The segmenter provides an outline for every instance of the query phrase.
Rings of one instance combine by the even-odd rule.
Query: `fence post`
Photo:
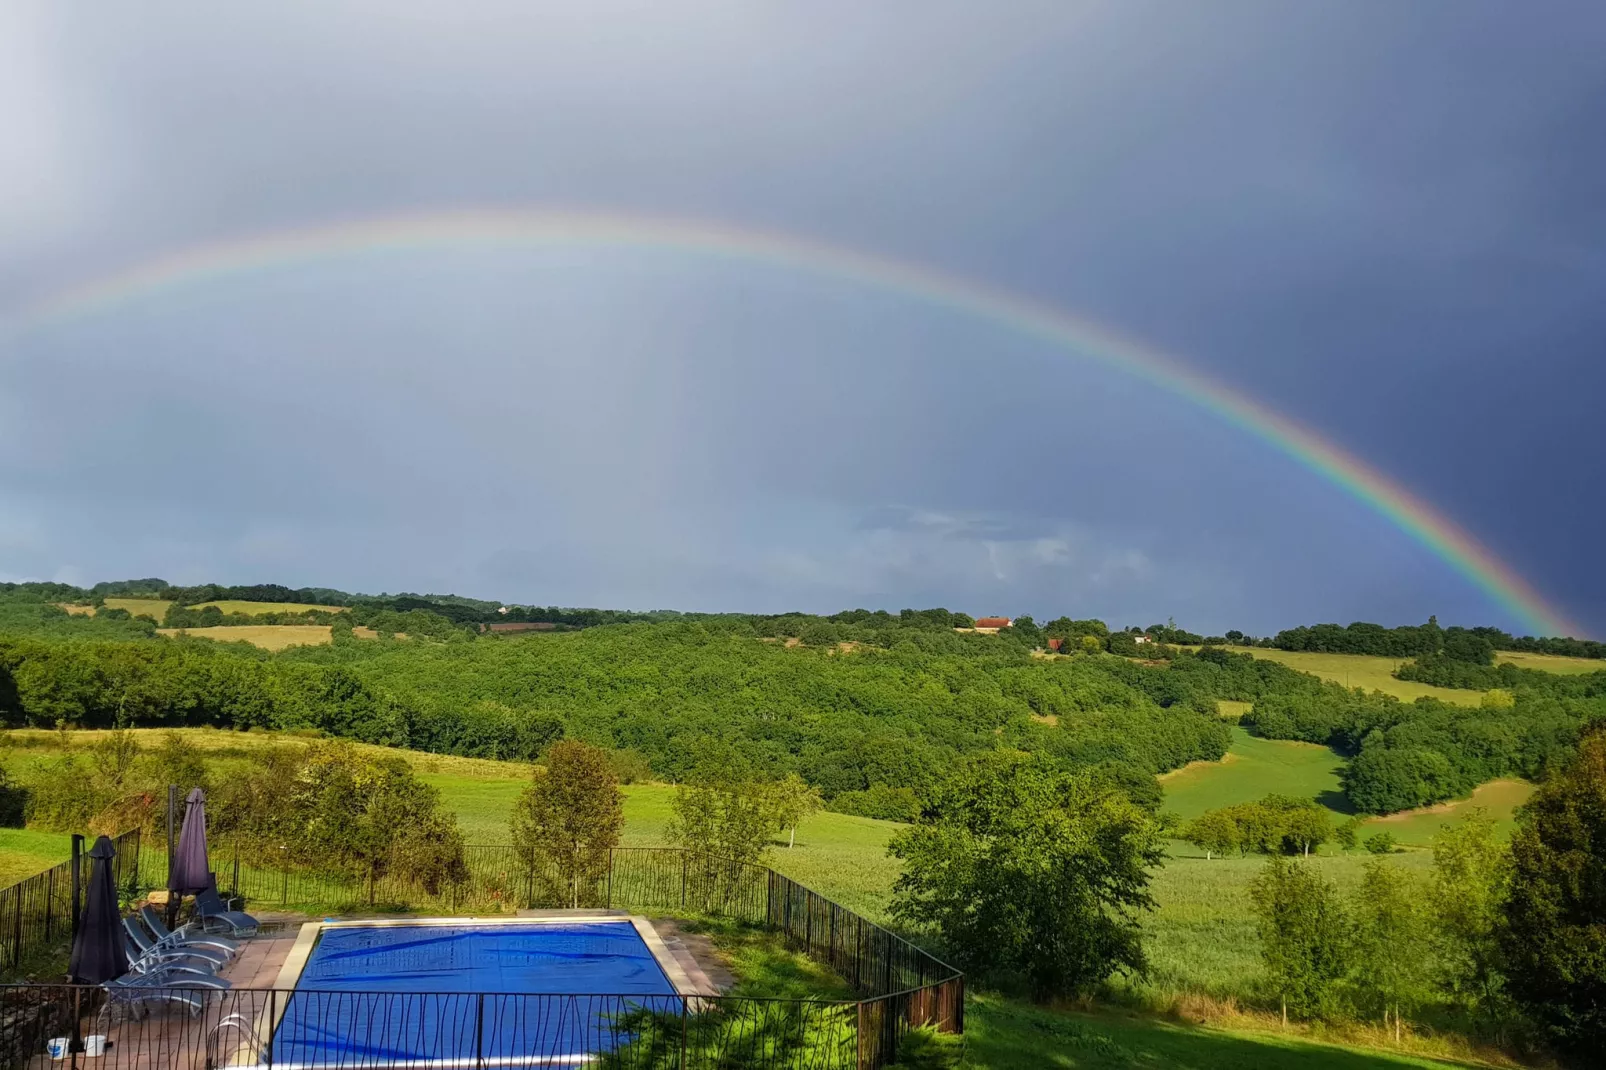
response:
[[[683,995],[682,1000],[681,1031],[680,1055],[679,1070],[686,1070],[687,1062],[687,1026],[688,1000]]]
[[[484,992],[477,994],[476,1039],[475,1067],[483,1067],[484,1063],[483,1056],[483,1036]]]
[[[13,968],[20,964],[22,945],[23,913],[23,885],[26,881],[15,884],[15,909],[16,913],[14,929],[14,938],[12,962]]]
[[[282,904],[288,905],[288,892],[289,872],[287,867],[282,870]]]
[[[52,934],[54,882],[54,875],[57,867],[52,867],[47,873],[44,926],[45,930],[45,938],[47,942],[52,938]]]
[[[272,1070],[273,1060],[274,1036],[278,1024],[276,1013],[276,1003],[277,989],[269,991],[268,1024],[264,1060],[268,1070]]]
[[[239,874],[240,866],[238,854],[237,844],[232,863],[231,893],[233,897],[238,897],[242,898],[240,891],[240,883]]]
[[[613,883],[614,853],[614,848],[609,847],[609,860],[607,878],[606,905],[606,909],[612,909],[612,891]]]
[[[687,888],[687,867],[688,863],[686,854],[683,851],[681,855],[682,865],[682,878],[681,883],[680,906],[682,910],[686,907]]]
[[[71,841],[71,869],[72,887],[71,906],[72,910],[71,925],[72,937],[76,939],[80,922],[81,904],[81,868],[82,848],[84,837],[80,834],[73,834]]]

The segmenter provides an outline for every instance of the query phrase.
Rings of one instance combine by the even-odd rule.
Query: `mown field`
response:
[[[1580,674],[1606,671],[1606,660],[1517,652],[1497,652],[1495,659],[1497,664],[1509,663],[1518,667],[1560,674]]]
[[[1232,742],[1225,758],[1219,762],[1196,762],[1158,778],[1165,791],[1164,807],[1189,820],[1211,809],[1256,800],[1271,793],[1315,799],[1329,806],[1336,821],[1344,818],[1339,776],[1344,760],[1330,748],[1314,744],[1258,739],[1241,728],[1234,728]]]
[[[225,625],[212,627],[185,629],[159,628],[157,633],[171,637],[183,633],[193,637],[210,639],[221,642],[248,642],[265,649],[275,651],[298,645],[323,645],[331,642],[331,628],[327,625]]]
[[[1253,801],[1272,793],[1314,799],[1327,807],[1335,824],[1352,816],[1339,787],[1343,759],[1327,747],[1306,743],[1259,739],[1236,727],[1228,754],[1221,762],[1196,762],[1159,778],[1165,792],[1164,808],[1187,820],[1208,810]],[[1479,786],[1468,798],[1366,820],[1360,836],[1388,831],[1402,846],[1427,847],[1441,826],[1473,808],[1484,807],[1506,835],[1515,827],[1515,810],[1533,794],[1533,785],[1521,780],[1500,780]],[[1178,850],[1193,853],[1195,849],[1178,844]]]
[[[1481,692],[1440,687],[1395,679],[1392,674],[1406,659],[1371,656],[1301,652],[1264,648],[1229,647],[1233,653],[1248,654],[1261,659],[1276,661],[1298,671],[1305,672],[1342,685],[1380,691],[1410,702],[1420,697],[1433,697],[1449,702],[1476,706],[1481,700]]]
[[[1222,1020],[1232,1028],[1209,1027],[1109,1008],[1077,1013],[1033,1007],[980,991],[971,998],[966,1066],[981,1068],[1107,1068],[1141,1066],[1240,1069],[1244,1067],[1330,1068],[1334,1070],[1445,1065],[1422,1057],[1313,1041],[1299,1026],[1285,1033],[1269,1028],[1270,1017],[1228,1013]],[[1154,974],[1143,984],[1117,984],[1119,1001],[1155,1008],[1172,1007],[1183,993],[1199,993],[1228,1005],[1254,999],[1259,972],[1254,925],[1247,902],[1246,885],[1265,863],[1257,858],[1204,860],[1191,846],[1177,843],[1152,885],[1159,909],[1146,922]],[[886,843],[900,826],[894,823],[821,812],[801,823],[795,849],[777,843],[771,854],[775,867],[875,920],[884,922],[898,863],[886,856]],[[1238,732],[1233,749],[1237,759],[1181,772],[1167,782],[1168,806],[1197,810],[1262,795],[1273,782],[1289,793],[1326,791],[1336,780],[1332,753],[1311,745],[1263,742]],[[469,843],[507,843],[507,818],[529,772],[521,764],[400,751],[455,813]],[[0,880],[13,880],[43,869],[68,856],[68,838],[64,834],[5,829],[0,838]],[[640,784],[625,787],[625,844],[662,844],[674,789],[666,785]],[[274,734],[195,729],[184,732],[222,769],[254,748],[303,740]],[[10,731],[7,770],[25,782],[33,764],[53,754],[57,733],[40,730]],[[1313,861],[1344,888],[1358,881],[1365,854],[1328,854]],[[1428,855],[1419,851],[1395,856],[1402,864],[1425,871]],[[160,730],[136,730],[144,746],[155,746]],[[74,744],[87,744],[104,732],[73,732]],[[1210,773],[1235,779],[1239,787],[1223,786]],[[1279,757],[1293,770],[1278,771]]]
[[[222,613],[233,614],[260,615],[270,613],[300,613],[316,611],[331,613],[349,612],[346,607],[316,604],[277,602],[257,602],[237,600],[222,600],[198,603],[188,608],[195,610],[201,610],[211,606],[217,607]]]

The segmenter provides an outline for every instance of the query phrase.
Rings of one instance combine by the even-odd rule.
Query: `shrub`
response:
[[[1368,837],[1364,842],[1364,849],[1373,855],[1382,855],[1394,853],[1397,849],[1397,840],[1391,833],[1381,832]]]

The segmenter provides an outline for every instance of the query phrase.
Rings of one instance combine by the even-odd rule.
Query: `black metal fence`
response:
[[[460,879],[428,887],[410,878],[403,865],[381,866],[362,876],[250,864],[226,849],[214,854],[219,884],[246,898],[249,909],[315,907],[325,911],[382,907],[437,913],[492,913],[527,908],[579,906],[726,917],[779,932],[786,945],[839,974],[861,998],[849,1004],[673,997],[676,1006],[642,1005],[642,997],[584,996],[610,1008],[595,1018],[612,1022],[624,1013],[643,1031],[611,1056],[619,1067],[741,1066],[878,1068],[893,1062],[903,1036],[912,1028],[929,1025],[946,1032],[964,1031],[964,979],[961,973],[903,938],[767,867],[711,858],[671,848],[617,848],[592,872],[572,883],[511,846],[468,847]],[[521,1014],[584,1018],[578,996],[547,996],[517,1008]],[[745,1042],[764,1055],[751,1061],[716,1061],[716,1050]],[[166,854],[148,849],[138,866],[158,883],[166,871]],[[673,1038],[681,1029],[688,1061],[648,1062],[647,1049],[680,1055]],[[851,1035],[852,1058],[839,1062],[834,1039],[842,1029]],[[511,1004],[496,1002],[496,1014],[510,1013]],[[230,1001],[260,997],[230,992]]]
[[[327,1067],[372,1070],[458,1070],[591,1064],[614,1070],[862,1070],[883,1065],[860,1049],[860,1006],[851,1002],[635,995],[348,992],[141,987],[119,991],[62,985],[0,987],[0,1062],[17,1068],[55,1049],[63,1051],[63,1066],[117,1070],[211,1070],[228,1067],[292,1070]]]
[[[72,905],[75,901],[73,865],[70,859],[0,891],[0,968],[16,969],[31,952],[49,947],[70,935],[72,928]],[[112,839],[117,852],[113,862],[118,887],[136,881],[141,852],[140,833],[136,828]],[[88,884],[93,860],[85,853],[81,858],[78,878],[80,891]]]

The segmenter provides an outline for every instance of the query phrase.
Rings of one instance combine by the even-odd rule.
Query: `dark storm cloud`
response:
[[[1054,4],[995,5],[454,4],[11,6],[0,44],[0,315],[58,287],[177,246],[318,221],[467,204],[596,205],[790,229],[983,278],[1122,327],[1311,424],[1456,516],[1595,630],[1606,629],[1606,571],[1595,552],[1606,466],[1602,426],[1606,189],[1606,22],[1595,5]],[[228,281],[6,344],[0,390],[0,574],[124,574],[463,591],[519,601],[762,609],[921,604],[1263,629],[1314,618],[1515,620],[1430,555],[1332,487],[1198,410],[1108,369],[947,312],[789,272],[623,249],[514,253],[460,250],[314,264]]]

